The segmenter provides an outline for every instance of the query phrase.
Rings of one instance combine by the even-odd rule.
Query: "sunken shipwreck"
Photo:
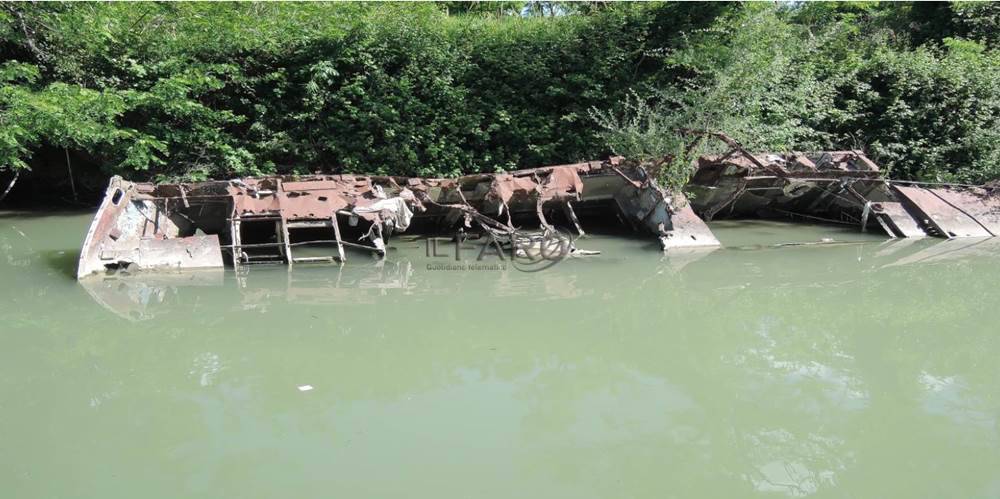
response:
[[[685,193],[664,189],[656,180],[655,165],[635,165],[618,158],[500,173],[447,178],[342,175],[272,176],[189,183],[136,183],[113,177],[84,241],[78,265],[77,278],[124,270],[156,270],[347,261],[348,249],[385,256],[391,235],[402,232],[459,237],[485,237],[503,247],[527,252],[549,243],[548,235],[557,231],[583,235],[592,220],[613,221],[656,240],[663,252],[678,248],[719,246],[706,222],[716,218],[792,218],[819,223],[847,224],[891,238],[948,238],[993,237],[1000,233],[1000,193],[994,187],[887,180],[877,165],[860,150],[773,154],[750,153],[723,134],[713,135],[727,145],[726,153],[698,158]],[[331,250],[328,256],[297,256],[297,248],[316,244]]]

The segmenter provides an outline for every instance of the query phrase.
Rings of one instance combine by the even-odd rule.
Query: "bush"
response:
[[[593,113],[605,139],[617,153],[643,160],[683,152],[676,129],[696,129],[725,132],[751,150],[776,152],[827,148],[864,149],[894,177],[942,181],[981,182],[1000,177],[1000,54],[979,42],[948,37],[910,49],[910,38],[892,31],[908,14],[908,6],[886,10],[880,5],[844,4],[809,4],[797,9],[754,4],[718,17],[710,28],[693,32],[687,44],[666,56],[665,64],[684,74],[676,83],[636,97],[612,109],[595,109]],[[668,184],[682,182],[685,170],[679,166],[666,170]]]
[[[642,160],[692,153],[672,131],[680,127],[726,132],[751,149],[776,151],[824,148],[865,148],[897,176],[978,182],[998,176],[998,72],[995,4],[756,3],[532,4],[505,2],[497,4],[223,3],[0,3],[0,165],[0,169],[65,170],[46,161],[72,153],[75,171],[97,177],[115,173],[136,179],[198,179],[269,173],[326,171],[438,176],[503,170],[600,158],[614,151]],[[686,167],[665,169],[672,183],[683,182]]]
[[[876,49],[857,72],[855,84],[844,90],[844,105],[858,110],[846,126],[863,138],[874,158],[897,177],[942,181],[979,182],[998,177],[998,146],[1000,118],[1000,56],[975,42],[946,38],[943,49],[925,46],[912,51],[896,51],[883,48]]]

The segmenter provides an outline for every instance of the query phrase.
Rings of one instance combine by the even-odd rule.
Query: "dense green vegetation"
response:
[[[61,178],[70,160],[77,176],[101,182],[111,172],[134,178],[207,178],[275,172],[345,171],[415,175],[450,175],[598,158],[616,152],[642,159],[679,151],[675,128],[705,128],[729,133],[754,150],[863,148],[898,177],[979,182],[1000,176],[1000,5],[992,3],[653,4],[471,3],[436,4],[110,3],[2,3],[0,13],[0,170],[28,169]]]

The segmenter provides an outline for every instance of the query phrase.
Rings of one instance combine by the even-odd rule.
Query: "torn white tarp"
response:
[[[368,206],[361,206],[355,207],[352,211],[356,214],[379,213],[385,222],[392,225],[398,231],[405,231],[409,226],[413,214],[407,205],[406,201],[401,196],[387,199],[382,199]]]

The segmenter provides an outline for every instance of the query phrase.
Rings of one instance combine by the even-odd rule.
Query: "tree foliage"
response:
[[[864,149],[895,177],[943,181],[980,182],[1000,177],[1000,141],[1000,52],[990,48],[996,35],[980,28],[996,18],[994,7],[963,4],[940,4],[929,6],[833,2],[787,7],[751,4],[718,16],[710,27],[690,33],[686,43],[664,56],[664,65],[682,74],[673,84],[654,89],[619,106],[593,110],[603,136],[614,151],[643,160],[676,154],[682,142],[675,131],[684,128],[724,132],[756,152],[827,149]],[[683,169],[667,172],[671,183],[683,183]],[[927,8],[935,9],[954,16],[930,19]],[[976,38],[934,37],[962,33]],[[911,31],[899,31],[899,26],[909,26]]]
[[[991,3],[885,4],[875,2],[782,4],[678,3],[625,4],[549,2],[472,3],[1,3],[0,8],[0,170],[63,168],[50,163],[53,150],[73,153],[75,169],[96,177],[116,173],[138,179],[196,179],[279,172],[362,172],[410,175],[450,175],[592,159],[616,152],[642,159],[704,151],[708,144],[691,149],[674,131],[679,128],[710,129],[734,136],[750,149],[779,151],[837,147],[865,149],[897,176],[974,182],[997,177],[1000,70],[997,52],[997,6]],[[678,166],[672,175],[682,182],[685,168]]]

